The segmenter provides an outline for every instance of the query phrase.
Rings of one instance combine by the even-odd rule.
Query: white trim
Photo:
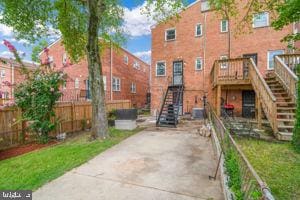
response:
[[[265,11],[266,12],[261,12],[253,14],[252,19],[252,28],[258,28],[269,27],[270,26],[269,19],[269,12]],[[262,13],[267,14],[267,25],[259,26],[255,26],[254,21],[255,15],[264,14]]]
[[[203,70],[203,61],[202,57],[196,57],[195,62],[195,69],[196,71],[200,71]],[[200,60],[201,64],[201,68],[199,69],[197,68],[197,64],[198,58]]]
[[[274,70],[274,68],[270,68],[269,61],[269,53],[275,51],[283,51],[283,55],[285,50],[283,49],[276,49],[274,50],[268,50],[267,53],[267,70]],[[276,57],[272,58],[275,59],[275,58]]]
[[[136,94],[136,83],[135,82],[131,82],[131,88],[130,89],[131,93]],[[133,87],[133,86],[134,86],[135,87]],[[133,89],[134,88],[134,91]]]
[[[165,77],[166,76],[166,72],[167,68],[166,61],[162,60],[163,61],[157,61],[156,64],[156,68],[155,73],[156,77]],[[165,65],[165,71],[164,75],[158,75],[157,72],[157,64],[159,63],[164,63]]]
[[[221,69],[227,69],[228,67],[228,63],[223,64],[225,63],[221,63],[220,66]],[[227,60],[228,59],[228,55],[221,55],[220,58],[220,60]]]
[[[203,27],[201,23],[197,23],[195,27],[195,37],[201,37],[203,34],[203,28],[201,27]],[[201,34],[199,35],[197,35],[197,27],[200,25]]]
[[[112,91],[115,92],[120,92],[121,90],[121,79],[117,77],[113,76],[115,77],[112,77]],[[114,80],[113,82],[114,78],[115,80],[119,80],[119,89],[114,89],[114,84],[113,86],[114,82],[113,84]],[[117,83],[117,85],[118,85],[118,84]]]
[[[166,42],[171,41],[175,41],[176,40],[176,29],[174,26],[173,28],[169,28],[165,30],[165,40]],[[171,39],[167,40],[167,31],[171,31],[169,30],[174,30],[175,32],[175,38],[173,39]]]
[[[228,26],[228,20],[226,19],[222,19],[220,22],[220,31],[221,33],[225,33],[228,32],[229,27]],[[224,31],[221,29],[223,28],[222,23],[224,21],[226,21],[226,30]]]

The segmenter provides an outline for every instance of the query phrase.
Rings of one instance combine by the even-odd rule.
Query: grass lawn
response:
[[[118,143],[124,139],[142,130],[138,129],[131,131],[122,131],[114,129],[110,129],[110,138],[102,141],[98,140],[90,142],[88,140],[89,134],[84,134],[71,139],[61,144],[36,151],[13,158],[1,161],[0,162],[0,190],[15,190],[19,189],[26,190],[35,190],[44,184],[62,175],[66,172],[84,163],[98,154]]]
[[[293,200],[300,199],[300,154],[297,154],[292,148],[291,143],[275,143],[243,138],[245,139],[238,139],[236,140],[241,147],[243,151],[246,155],[252,165],[263,180],[267,183],[270,188],[272,193],[277,200]]]

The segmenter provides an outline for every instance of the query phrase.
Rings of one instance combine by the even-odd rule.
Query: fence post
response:
[[[72,126],[72,132],[74,132],[74,118],[75,106],[73,100],[71,103],[71,120],[72,124],[71,122]]]

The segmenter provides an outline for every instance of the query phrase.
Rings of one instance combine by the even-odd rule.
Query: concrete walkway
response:
[[[64,175],[42,187],[33,194],[33,199],[40,200],[52,199],[55,200],[160,200],[180,200],[203,199],[223,199],[221,185],[219,177],[216,181],[209,180],[208,176],[213,174],[216,166],[217,160],[213,152],[213,148],[210,138],[206,138],[199,135],[196,130],[164,129],[156,130],[156,127],[151,130],[145,130],[131,137],[119,144],[99,155],[85,164],[72,170]]]

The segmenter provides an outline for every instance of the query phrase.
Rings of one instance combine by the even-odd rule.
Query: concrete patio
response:
[[[158,200],[163,199],[171,200],[212,199],[223,199],[221,184],[219,176],[216,181],[208,180],[208,175],[213,175],[216,167],[217,161],[210,138],[204,137],[199,135],[196,128],[192,126],[188,126],[189,128],[180,128],[174,129],[162,128],[158,129],[154,128],[150,128],[137,134],[99,155],[93,159],[79,167],[74,169],[57,179],[45,185],[33,193],[33,199],[40,200],[53,199],[57,200],[68,199],[76,200],[83,199],[116,200]]]

